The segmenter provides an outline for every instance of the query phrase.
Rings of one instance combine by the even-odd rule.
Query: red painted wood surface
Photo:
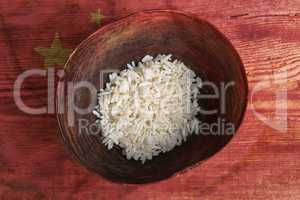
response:
[[[160,1],[139,0],[101,1],[95,3],[91,1],[65,1],[13,0],[0,2],[0,195],[1,199],[137,199],[219,199],[300,199],[300,93],[300,4],[299,0],[289,1],[269,0],[265,1],[243,0],[229,1],[199,0],[182,2],[178,0]],[[74,49],[82,40],[97,29],[97,24],[91,20],[90,14],[99,8],[105,17],[101,22],[101,26],[134,12],[152,9],[175,9],[194,13],[212,23],[230,39],[240,54],[245,65],[249,82],[250,94],[261,80],[268,86],[255,94],[249,104],[245,118],[237,135],[223,150],[200,166],[186,173],[158,183],[145,185],[119,185],[108,181],[88,171],[69,158],[58,136],[58,126],[54,115],[28,115],[19,110],[14,102],[12,89],[17,76],[27,69],[42,68],[44,64],[44,58],[33,49],[40,47],[50,47],[56,33],[58,32],[64,48]],[[287,89],[288,129],[283,133],[267,125],[256,117],[254,110],[270,118],[275,115],[275,92],[284,87]],[[22,97],[27,105],[39,107],[47,104],[47,83],[45,77],[36,76],[26,81],[22,89]],[[282,71],[287,71],[288,80],[284,82]]]

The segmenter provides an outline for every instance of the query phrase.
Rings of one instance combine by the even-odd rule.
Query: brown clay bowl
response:
[[[220,135],[206,134],[195,135],[188,138],[187,142],[167,153],[158,155],[144,164],[133,160],[127,160],[118,147],[109,150],[100,142],[101,135],[89,134],[88,128],[79,134],[79,120],[84,119],[91,123],[95,122],[95,118],[91,113],[83,114],[74,112],[69,100],[74,101],[74,104],[82,108],[88,107],[91,101],[95,104],[96,99],[92,99],[89,91],[85,89],[76,90],[74,98],[66,94],[68,82],[77,83],[81,81],[87,81],[94,85],[96,89],[100,90],[100,82],[105,82],[107,78],[100,78],[99,74],[112,70],[123,70],[128,62],[140,60],[146,54],[156,55],[160,53],[172,53],[174,58],[178,58],[191,68],[202,78],[216,84],[220,90],[220,83],[234,82],[234,85],[227,90],[225,98],[226,112],[207,115],[199,115],[200,120],[209,124],[216,123],[219,117],[234,124],[237,130],[242,120],[247,102],[247,82],[243,65],[237,52],[225,36],[209,23],[194,16],[182,12],[164,11],[148,11],[132,15],[101,28],[81,43],[71,55],[66,65],[66,74],[60,81],[58,87],[57,116],[65,146],[82,165],[108,179],[115,182],[126,183],[149,183],[167,178],[198,163],[199,164],[216,153],[229,142],[233,135],[224,134]],[[204,110],[215,109],[220,110],[220,99],[201,99],[200,104]],[[213,89],[205,85],[200,93],[205,94],[215,94]],[[68,122],[74,113],[75,126],[71,126]],[[61,112],[58,107],[62,107],[65,112]]]

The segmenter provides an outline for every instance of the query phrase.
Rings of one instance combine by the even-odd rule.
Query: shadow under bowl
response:
[[[192,15],[179,12],[167,11],[149,11],[135,14],[101,28],[81,43],[71,55],[65,67],[66,73],[59,83],[57,93],[57,116],[65,146],[80,163],[89,169],[114,182],[127,183],[149,183],[167,178],[178,172],[191,167],[191,166],[212,156],[228,143],[234,134],[226,134],[226,130],[215,130],[230,123],[234,125],[236,131],[242,120],[246,108],[248,88],[244,68],[238,53],[227,39],[211,24]],[[216,126],[204,134],[190,136],[186,142],[169,152],[157,156],[143,164],[139,161],[127,160],[118,146],[109,151],[101,142],[101,136],[93,134],[87,129],[80,129],[81,123],[92,124],[96,121],[92,113],[85,114],[76,112],[74,107],[85,108],[96,103],[96,90],[91,91],[83,87],[78,88],[73,95],[66,95],[70,83],[77,84],[82,82],[93,85],[97,90],[101,89],[101,84],[107,82],[107,74],[112,71],[124,69],[128,62],[141,60],[147,54],[155,56],[162,53],[167,54],[171,53],[176,58],[182,61],[205,81],[200,94],[208,94],[207,98],[199,99],[199,103],[202,109],[208,111],[217,111],[210,114],[199,114],[199,120],[210,127]],[[89,86],[84,84],[80,86]]]

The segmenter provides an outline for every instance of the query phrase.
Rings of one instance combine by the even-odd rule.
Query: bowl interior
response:
[[[82,118],[92,125],[96,118],[90,113],[81,113],[75,112],[70,101],[74,101],[75,105],[82,108],[89,107],[91,100],[95,106],[97,99],[93,99],[90,90],[83,88],[77,89],[73,97],[65,94],[68,89],[68,81],[74,84],[84,81],[89,81],[98,91],[107,80],[107,75],[112,71],[124,69],[128,62],[141,60],[147,54],[155,56],[162,53],[173,54],[173,58],[178,58],[194,71],[204,80],[215,85],[215,88],[208,84],[201,89],[201,94],[212,94],[208,98],[198,99],[202,110],[217,110],[215,114],[199,114],[200,121],[209,125],[216,124],[220,127],[223,122],[232,123],[236,130],[239,126],[246,108],[247,86],[244,69],[238,54],[228,40],[215,28],[210,24],[187,14],[163,11],[153,11],[151,12],[144,12],[130,16],[100,29],[82,42],[74,52],[66,65],[66,74],[58,88],[58,97],[66,97],[62,100],[58,100],[57,105],[62,105],[67,112],[58,114],[58,119],[65,144],[72,153],[84,166],[113,181],[129,183],[144,183],[156,181],[166,178],[177,172],[204,160],[218,152],[232,138],[234,134],[223,134],[222,129],[217,136],[214,130],[208,131],[209,134],[200,134],[189,137],[187,142],[167,153],[157,156],[143,164],[138,161],[128,160],[124,157],[118,147],[108,150],[101,142],[101,135],[90,134],[88,129],[80,129],[79,125]],[[74,126],[70,125],[69,120],[74,115]]]

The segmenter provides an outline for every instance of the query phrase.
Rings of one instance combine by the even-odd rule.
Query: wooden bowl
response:
[[[82,165],[108,179],[115,182],[128,183],[147,183],[164,179],[205,160],[216,153],[229,142],[233,135],[224,134],[220,135],[206,134],[195,135],[188,138],[187,142],[167,153],[159,155],[142,165],[140,161],[127,160],[118,147],[108,150],[101,142],[101,135],[90,134],[88,130],[79,133],[79,120],[83,119],[92,124],[96,119],[91,113],[83,114],[73,112],[72,104],[70,104],[70,99],[78,106],[82,108],[87,107],[91,101],[95,104],[96,99],[92,99],[89,91],[85,89],[76,90],[74,98],[66,94],[68,87],[68,82],[77,83],[81,81],[87,81],[91,83],[99,90],[101,81],[105,82],[107,78],[100,78],[99,74],[114,70],[123,70],[128,62],[140,60],[146,54],[155,55],[162,53],[172,53],[173,57],[179,59],[196,72],[199,77],[216,84],[217,88],[221,90],[221,83],[234,83],[234,85],[228,88],[225,97],[226,113],[220,112],[221,106],[221,99],[204,99],[199,101],[202,108],[206,110],[218,109],[219,113],[207,115],[201,113],[198,117],[201,121],[208,124],[217,123],[221,118],[233,124],[237,130],[242,120],[247,102],[247,82],[243,65],[237,52],[225,36],[209,23],[194,16],[182,12],[164,11],[148,11],[135,14],[103,27],[98,30],[81,43],[71,55],[66,65],[66,74],[59,82],[57,96],[57,116],[65,146]],[[211,86],[204,86],[200,93],[205,94],[215,94]],[[69,120],[74,115],[75,125],[71,127]],[[65,113],[59,111],[59,107],[64,107]]]

